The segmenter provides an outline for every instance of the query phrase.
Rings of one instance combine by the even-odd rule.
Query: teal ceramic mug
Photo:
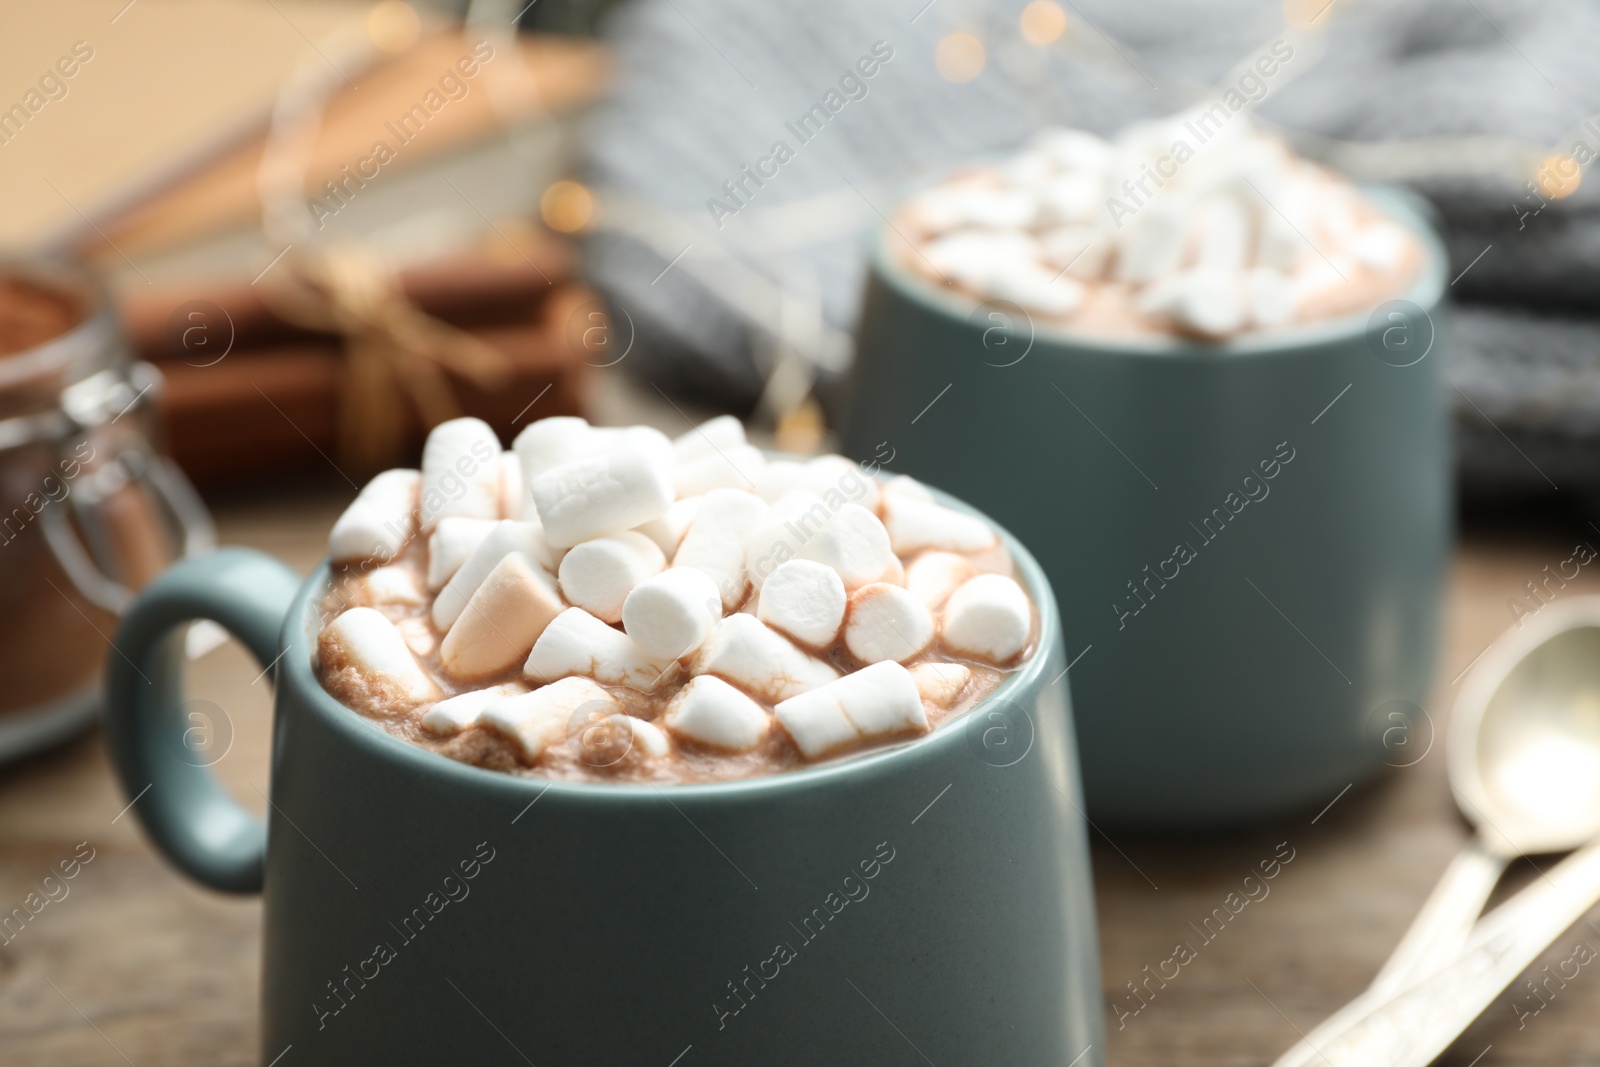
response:
[[[177,565],[152,584],[124,618],[111,656],[106,731],[118,771],[149,833],[177,866],[213,889],[265,894],[262,1063],[303,1064],[400,1063],[764,1064],[986,1062],[1043,1067],[1102,1063],[1100,1000],[1091,886],[1057,612],[1039,566],[1008,536],[1008,545],[1043,620],[1040,650],[970,714],[921,739],[817,768],[729,783],[661,788],[520,779],[460,764],[400,741],[339,704],[319,687],[311,664],[327,567],[303,582],[271,557],[235,548]],[[265,826],[240,809],[185,746],[176,633],[197,617],[220,622],[276,673],[269,817]]]
[[[1381,765],[1411,763],[1428,749],[1433,728],[1425,712],[1451,528],[1450,459],[1440,337],[1446,257],[1415,202],[1378,190],[1373,198],[1422,240],[1427,261],[1411,292],[1364,315],[1223,345],[1098,340],[1037,327],[1015,306],[973,304],[894,267],[883,232],[876,235],[842,437],[845,455],[889,457],[892,470],[928,477],[1005,523],[1038,554],[1061,603],[1089,815],[1096,823],[1161,828],[1238,823],[1323,803]]]

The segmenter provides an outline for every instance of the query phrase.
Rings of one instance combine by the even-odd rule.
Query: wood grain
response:
[[[1180,840],[1099,838],[1094,849],[1108,1029],[1108,1062],[1115,1067],[1224,1067],[1265,1064],[1369,981],[1467,832],[1449,798],[1438,741],[1420,761],[1349,790],[1328,808],[1235,834]],[[197,889],[158,858],[125,806],[98,734],[6,772],[0,783],[0,905],[8,910],[84,840],[96,851],[63,900],[49,905],[0,952],[0,1048],[7,1065],[203,1064],[209,1067],[257,1064],[260,904]],[[1571,537],[1470,535],[1455,560],[1449,589],[1445,644],[1435,695],[1427,709],[1437,731],[1444,728],[1458,673],[1514,619],[1506,602],[1571,553]],[[1600,975],[1585,969],[1520,1029],[1511,1001],[1531,1002],[1527,988],[1509,990],[1440,1062],[1460,1067],[1594,1062],[1600,1051],[1593,1015],[1600,1007]],[[261,810],[267,774],[269,694],[244,652],[229,644],[191,666],[190,696],[226,708],[234,739],[216,771],[249,808]],[[299,494],[230,502],[218,515],[224,542],[256,545],[308,571],[342,498]],[[1262,899],[1245,907],[1208,942],[1194,930],[1282,841],[1294,852]],[[1199,949],[1174,979],[1119,1024],[1115,1004],[1183,939]],[[1580,923],[1541,962],[1562,960],[1579,940],[1600,951],[1600,932]],[[1587,568],[1558,595],[1600,592],[1600,569]],[[1521,866],[1510,885],[1533,876],[1531,864]]]

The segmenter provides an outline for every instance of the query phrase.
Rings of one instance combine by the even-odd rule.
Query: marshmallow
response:
[[[517,551],[503,557],[477,588],[463,611],[451,626],[440,646],[441,666],[456,679],[472,679],[485,677],[508,670],[524,659],[546,628],[565,608],[550,577]]]
[[[358,607],[344,612],[326,626],[319,637],[319,651],[325,664],[335,670],[349,669],[362,678],[366,685],[382,694],[385,704],[400,707],[438,698],[439,688],[417,662],[400,632],[388,618],[374,608]]]
[[[858,465],[839,455],[819,456],[805,463],[786,460],[772,461],[753,475],[756,493],[769,503],[777,503],[789,494],[800,491],[808,493],[825,502],[830,509],[836,509],[847,502],[859,503],[868,508],[877,508],[878,490],[875,480],[865,475]]]
[[[945,647],[956,653],[998,664],[1004,664],[1015,658],[1026,646],[1032,634],[1032,609],[1026,594],[1013,579],[998,574],[983,574],[970,579],[952,593],[944,606],[941,637]]]
[[[742,687],[761,699],[776,703],[837,679],[840,673],[831,665],[806,653],[752,615],[740,613],[723,618],[698,653],[691,674],[715,674]]]
[[[520,552],[532,563],[544,568],[551,554],[538,523],[500,520],[488,533],[455,572],[435,599],[431,614],[435,625],[442,631],[449,630],[481,583],[504,557],[514,552]]]
[[[676,500],[662,516],[639,525],[636,529],[655,541],[669,561],[673,558],[687,530],[692,523],[703,497],[694,496]]]
[[[586,610],[607,623],[621,622],[624,600],[640,582],[660,572],[665,565],[665,556],[657,544],[643,534],[631,530],[587,541],[575,546],[564,555],[559,568],[560,592],[568,603]]]
[[[651,692],[667,673],[665,664],[650,657],[626,634],[617,630],[580,608],[573,607],[561,612],[542,632],[528,656],[524,668],[525,678],[536,683],[547,683],[572,675],[582,675],[609,685],[621,685],[645,692]]]
[[[895,475],[887,480],[881,487],[881,497],[885,506],[896,499],[901,498],[930,503],[936,502],[932,492],[925,485],[909,475]]]
[[[1409,236],[1400,226],[1388,222],[1378,222],[1359,229],[1346,243],[1346,247],[1356,260],[1369,269],[1382,272],[1394,271],[1405,258],[1410,244]]]
[[[532,765],[548,746],[563,742],[575,726],[581,727],[591,715],[608,715],[621,710],[614,698],[602,687],[589,678],[568,677],[525,693],[493,701],[479,713],[477,721],[512,740],[519,748],[522,762]]]
[[[1041,250],[1045,263],[1055,270],[1065,271],[1069,277],[1085,280],[1098,280],[1103,274],[1110,255],[1112,244],[1107,236],[1087,226],[1067,226],[1048,231],[1040,237]]]
[[[1040,249],[1036,241],[1026,233],[1010,231],[992,231],[962,230],[931,240],[922,249],[922,257],[943,277],[983,291],[994,275],[1016,263],[1032,261],[1038,258]]]
[[[898,586],[905,586],[905,567],[898,556],[891,555],[889,566],[880,580],[885,583]]]
[[[973,552],[991,548],[997,543],[998,537],[993,528],[983,519],[930,502],[892,497],[886,502],[884,523],[894,552],[905,556],[927,549],[961,552]]]
[[[921,698],[937,707],[946,708],[953,706],[966,686],[972,675],[971,669],[962,664],[941,662],[922,662],[910,668],[910,673]]]
[[[748,589],[745,559],[745,542],[753,529],[766,515],[768,509],[762,498],[736,489],[716,489],[705,495],[688,530],[673,559],[674,566],[694,568],[706,574],[719,588],[724,610],[732,610],[744,602]]]
[[[430,532],[439,519],[448,516],[497,518],[501,515],[500,444],[493,430],[480,419],[458,418],[439,424],[429,434],[423,450],[421,480],[421,528]]]
[[[525,486],[520,461],[514,451],[502,451],[499,463],[500,487],[500,518],[521,519],[525,510]]]
[[[1033,219],[1036,209],[1032,197],[1023,192],[992,186],[964,183],[933,188],[918,195],[911,204],[925,225],[937,230],[948,230],[966,226],[997,230],[1013,229],[1028,225]]]
[[[845,587],[838,574],[826,565],[812,560],[795,559],[783,563],[774,569],[761,588],[756,614],[760,620],[798,642],[818,650],[834,644],[844,620],[847,602]]]
[[[1051,315],[1068,316],[1080,307],[1086,295],[1084,287],[1058,270],[1048,269],[1033,261],[1019,261],[991,274],[985,287],[986,294],[998,300],[1007,301]]]
[[[1167,318],[1186,332],[1210,338],[1227,336],[1241,330],[1246,320],[1245,292],[1237,271],[1202,266],[1163,279],[1145,291],[1139,302],[1140,310]]]
[[[678,497],[693,497],[721,488],[754,490],[753,474],[767,464],[760,450],[750,445],[740,444],[726,447],[712,452],[677,461],[674,471],[674,483]]]
[[[1187,200],[1171,193],[1171,201],[1158,201],[1146,204],[1117,234],[1116,279],[1127,282],[1146,283],[1178,270],[1187,242]]]
[[[1244,278],[1251,319],[1256,325],[1264,328],[1284,325],[1294,318],[1297,308],[1297,300],[1293,288],[1283,274],[1270,268],[1258,267],[1247,272]]]
[[[906,569],[905,587],[929,609],[939,608],[954,590],[977,573],[971,561],[964,557],[950,552],[934,551],[919,555]]]
[[[888,533],[883,524],[873,513],[856,504],[846,504],[835,512],[821,528],[804,541],[796,554],[797,558],[817,560],[831,567],[839,574],[847,589],[855,589],[880,579],[889,569],[893,554]]]
[[[1246,267],[1251,253],[1252,222],[1250,210],[1237,198],[1232,196],[1208,197],[1198,208],[1192,227],[1195,235],[1195,262],[1197,266],[1212,267],[1233,271]]]
[[[436,592],[442,588],[495,526],[498,520],[461,517],[448,517],[440,520],[428,540],[428,560],[427,583],[430,590]]]
[[[396,469],[382,472],[369,481],[332,527],[329,539],[329,557],[335,563],[360,562],[373,559],[387,561],[394,559],[415,533],[415,521],[421,475],[415,470]]]
[[[928,719],[916,685],[907,669],[895,662],[880,662],[777,704],[775,714],[806,759],[814,759],[865,739],[928,729]]]
[[[579,760],[591,768],[603,769],[617,764],[631,753],[636,751],[645,759],[658,758],[670,753],[671,745],[666,735],[654,724],[621,712],[606,714],[597,706],[568,724],[568,735],[576,739]]]
[[[733,415],[721,415],[704,422],[674,439],[672,445],[675,458],[680,462],[688,461],[747,445],[743,424]]]
[[[844,628],[844,644],[851,654],[864,663],[875,663],[888,660],[902,662],[920,653],[931,644],[935,635],[935,625],[931,611],[907,589],[885,583],[873,583],[860,589],[850,596],[848,615]]]
[[[628,529],[663,515],[674,500],[669,453],[651,450],[639,438],[629,437],[610,451],[577,459],[532,477],[529,488],[547,540],[553,547],[568,548],[590,538]]]
[[[1085,172],[1069,172],[1052,178],[1039,191],[1039,214],[1041,221],[1048,223],[1084,223],[1092,220],[1105,203],[1105,186],[1100,174]]]
[[[687,567],[673,567],[639,583],[628,595],[621,610],[625,632],[647,656],[663,662],[679,658],[699,649],[722,616],[722,597],[716,583],[702,571]]]
[[[766,709],[739,690],[714,675],[703,675],[692,679],[672,700],[663,716],[663,722],[672,733],[710,747],[730,751],[746,751],[759,745],[766,737],[773,721]]]
[[[593,429],[583,418],[569,416],[542,418],[523,429],[513,441],[513,450],[518,458],[524,482],[524,491],[519,494],[524,506],[532,504],[525,491],[527,483],[542,473],[590,454],[598,448]]]
[[[402,566],[391,565],[376,568],[365,576],[366,599],[373,605],[389,605],[420,606],[426,604],[427,600],[423,590],[419,588],[410,570]]]
[[[477,724],[481,713],[494,703],[509,697],[523,694],[527,691],[520,683],[507,683],[464,693],[435,703],[422,718],[422,729],[436,736],[453,736]]]

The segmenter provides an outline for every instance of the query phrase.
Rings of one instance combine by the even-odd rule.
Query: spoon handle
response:
[[[1437,1057],[1502,991],[1558,937],[1600,899],[1600,842],[1579,850],[1486,917],[1474,929],[1463,956],[1389,999],[1367,992],[1312,1032],[1278,1063],[1323,1063],[1336,1067],[1424,1067]]]
[[[1507,859],[1491,853],[1476,836],[1458,852],[1388,960],[1370,985],[1369,991],[1387,999],[1460,956],[1488,899],[1507,866]]]

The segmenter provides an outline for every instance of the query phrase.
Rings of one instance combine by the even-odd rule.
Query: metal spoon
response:
[[[1580,597],[1549,605],[1520,628],[1505,633],[1482,657],[1466,681],[1453,711],[1447,756],[1452,793],[1477,832],[1452,863],[1372,985],[1276,1061],[1275,1067],[1296,1067],[1325,1059],[1319,1048],[1328,1049],[1344,1031],[1422,979],[1449,966],[1468,948],[1480,911],[1508,863],[1517,856],[1569,851],[1600,835],[1600,597]]]

